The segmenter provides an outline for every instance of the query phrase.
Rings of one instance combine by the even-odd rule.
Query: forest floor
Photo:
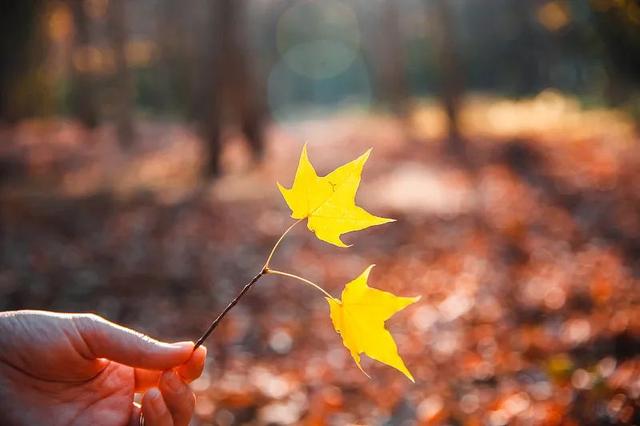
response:
[[[295,424],[322,425],[367,424],[376,425],[443,424],[486,425],[527,424],[638,424],[640,412],[640,138],[628,116],[613,110],[585,110],[572,100],[549,91],[529,100],[471,99],[462,116],[467,155],[464,160],[448,153],[442,112],[435,105],[421,104],[405,120],[356,112],[271,126],[263,162],[253,165],[240,138],[231,133],[226,138],[221,179],[201,181],[203,146],[193,130],[181,124],[139,122],[136,146],[125,151],[119,148],[108,125],[92,132],[65,120],[31,121],[0,129],[1,205],[0,309],[34,308],[67,311],[91,311],[164,339],[194,339],[260,268],[274,241],[292,221],[274,182],[291,183],[302,144],[308,141],[311,160],[323,174],[372,147],[357,202],[375,214],[396,218],[397,222],[345,237],[354,247],[342,249],[323,243],[300,226],[291,233],[276,254],[273,266],[308,277],[338,297],[342,286],[375,262],[369,285],[403,295],[422,295],[422,300],[388,322],[405,361],[417,380],[415,385],[393,369],[366,359],[363,364],[371,379],[359,372],[331,325],[326,302],[311,289],[278,277],[265,277],[224,320],[207,343],[209,354],[207,371],[193,386],[198,393],[197,424],[236,425]]]

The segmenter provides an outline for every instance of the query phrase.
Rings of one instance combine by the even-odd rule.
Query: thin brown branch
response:
[[[195,342],[194,350],[203,344],[203,343],[215,329],[224,317],[238,302],[247,292],[261,277],[269,272],[269,264],[276,250],[284,238],[302,219],[295,222],[286,229],[274,245],[270,252],[262,269],[250,282],[246,284],[240,292],[227,306],[211,324],[204,334]],[[285,275],[283,272],[279,274]],[[312,282],[311,285],[316,286]],[[296,278],[300,279],[302,278],[298,277]]]
[[[240,292],[227,306],[218,316],[211,324],[204,334],[198,339],[194,346],[194,350],[201,346],[204,342],[215,329],[219,323],[224,317],[238,302],[259,279],[265,274],[265,270],[263,268],[250,282],[246,284]]]

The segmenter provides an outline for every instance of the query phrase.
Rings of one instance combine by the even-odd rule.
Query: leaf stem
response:
[[[272,248],[272,249],[263,267],[263,270],[267,270],[269,268],[270,264],[270,263],[275,252],[279,245],[287,234],[299,223],[304,219],[299,219],[291,225],[285,230],[277,241]]]
[[[264,274],[270,274],[279,275],[295,279],[313,287],[323,293],[327,297],[334,300],[334,297],[317,284],[311,281],[297,275],[281,271],[265,268]]]

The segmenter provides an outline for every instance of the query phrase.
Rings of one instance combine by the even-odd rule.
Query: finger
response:
[[[169,371],[164,372],[160,380],[159,388],[162,394],[164,400],[172,416],[173,420],[175,426],[188,426],[190,420],[193,414],[195,403],[195,396],[191,390],[174,371]]]
[[[151,370],[139,368],[135,368],[134,371],[135,384],[134,387],[135,392],[142,392],[150,388],[158,385],[162,371],[156,370]]]
[[[144,394],[142,401],[142,410],[145,422],[145,426],[173,426],[173,422],[171,414],[168,409],[158,388],[152,388]]]
[[[205,365],[206,355],[207,353],[206,348],[202,346],[195,350],[187,362],[175,368],[181,379],[187,383],[190,383],[201,375]],[[162,372],[158,370],[150,370],[141,368],[137,368],[134,370],[135,378],[135,392],[141,392],[147,389],[158,385]]]
[[[168,369],[184,363],[190,358],[194,346],[193,342],[168,343],[160,342],[135,331],[110,322],[96,315],[95,314],[73,316],[73,322],[78,333],[78,345],[84,347],[84,351],[87,358],[106,358],[116,362],[134,367],[162,370]]]
[[[139,404],[135,402],[133,404],[129,426],[140,426],[140,415],[142,411],[141,408],[140,404]]]
[[[179,366],[176,370],[179,375],[186,383],[190,383],[201,375],[204,368],[207,352],[206,347],[200,345],[193,353],[189,359],[185,364]]]

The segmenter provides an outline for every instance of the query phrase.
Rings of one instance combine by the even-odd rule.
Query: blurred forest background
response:
[[[94,312],[162,338],[195,339],[260,266],[274,241],[291,221],[274,182],[291,182],[302,143],[308,141],[311,159],[323,173],[374,146],[358,198],[361,206],[399,221],[349,238],[354,247],[346,252],[314,240],[308,232],[295,231],[278,253],[275,265],[315,280],[335,295],[369,263],[377,263],[370,285],[406,295],[423,295],[422,301],[388,323],[416,380],[415,386],[389,368],[365,362],[371,381],[358,371],[330,325],[327,303],[293,281],[266,278],[233,310],[209,340],[208,370],[193,386],[199,395],[194,425],[507,425],[601,425],[640,424],[640,0],[24,0],[0,2],[0,309],[30,308]]]

